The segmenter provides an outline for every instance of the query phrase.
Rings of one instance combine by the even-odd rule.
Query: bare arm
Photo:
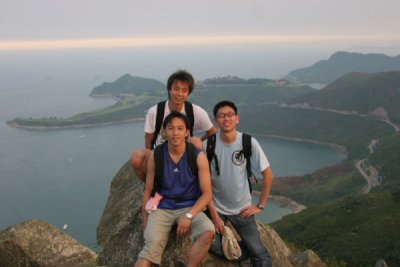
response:
[[[215,228],[217,232],[222,234],[224,230],[224,222],[218,214],[216,209],[215,204],[213,200],[211,200],[207,206],[209,213],[210,211],[211,218],[214,224]]]
[[[206,140],[208,137],[216,133],[216,129],[214,126],[207,131],[205,133],[201,138],[202,141]]]
[[[144,193],[143,195],[142,208],[143,224],[144,228],[146,227],[147,223],[148,214],[145,208],[147,202],[151,196],[151,193],[153,189],[154,183],[155,170],[154,157],[154,153],[152,153],[148,161],[147,166],[146,182],[145,187]]]
[[[273,176],[272,171],[270,167],[269,167],[262,172],[263,178],[263,185],[261,194],[259,200],[258,204],[260,204],[265,207],[269,197],[272,184]],[[248,217],[252,215],[260,213],[263,210],[254,205],[253,204],[249,206],[243,209],[242,209],[240,213],[242,217]]]
[[[154,133],[145,133],[145,148],[148,149],[152,150],[153,149],[152,145],[152,141],[154,136]]]

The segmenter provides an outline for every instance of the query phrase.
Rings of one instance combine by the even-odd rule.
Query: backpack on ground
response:
[[[156,122],[154,135],[153,138],[152,143],[152,147],[154,147],[157,137],[161,129],[164,118],[165,107],[166,101],[162,101],[157,104]],[[186,115],[189,120],[190,124],[189,131],[190,129],[190,136],[193,136],[194,118],[193,106],[191,102],[185,101],[185,111]]]
[[[238,157],[242,155],[245,157],[246,161],[246,167],[250,193],[252,192],[252,188],[251,179],[253,176],[255,179],[256,183],[258,183],[258,181],[255,177],[251,169],[251,162],[252,148],[251,137],[249,134],[243,133],[242,136],[242,149],[237,156],[239,156]],[[207,140],[206,151],[207,157],[211,168],[211,163],[213,159],[215,163],[216,164],[214,164],[217,175],[220,175],[220,172],[218,159],[215,153],[216,138],[216,134],[209,136]]]
[[[154,196],[154,194],[160,190],[161,190],[162,181],[164,170],[164,153],[163,149],[167,144],[167,142],[164,143],[155,147],[154,152],[155,173],[154,182],[152,193],[151,195]],[[188,164],[191,171],[193,175],[197,175],[198,173],[197,161],[196,152],[196,147],[191,143],[186,142],[186,148]]]

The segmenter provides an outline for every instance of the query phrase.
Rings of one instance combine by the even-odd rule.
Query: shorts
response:
[[[190,210],[191,207],[183,208],[184,209],[174,210],[158,209],[149,214],[147,223],[144,235],[145,243],[143,248],[137,257],[148,260],[153,263],[160,264],[162,259],[162,255],[169,238],[169,235],[172,228],[177,223],[180,216]],[[214,234],[215,230],[213,223],[202,211],[193,218],[189,231],[189,236],[192,242],[193,242],[202,234],[208,231]]]

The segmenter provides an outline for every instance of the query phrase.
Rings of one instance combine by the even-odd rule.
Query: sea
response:
[[[144,146],[143,122],[138,122],[98,127],[57,130],[30,130],[9,127],[6,122],[17,117],[67,117],[81,112],[90,111],[113,104],[116,100],[109,98],[93,98],[88,95],[94,87],[106,82],[111,82],[125,74],[157,79],[164,82],[174,70],[181,68],[191,71],[198,80],[212,77],[233,75],[245,78],[279,78],[284,76],[289,70],[308,65],[321,58],[326,58],[332,52],[323,50],[316,52],[309,49],[297,54],[292,51],[263,49],[259,48],[248,51],[243,47],[228,47],[219,49],[211,47],[199,47],[190,49],[154,48],[78,50],[65,50],[0,52],[0,230],[32,218],[46,221],[62,229],[88,247],[96,249],[96,230],[108,197],[111,181],[119,169],[129,158],[133,149]],[[276,177],[299,175],[310,173],[322,167],[333,165],[345,159],[345,154],[328,146],[262,137],[256,137],[266,153]],[[266,223],[275,221],[290,213],[290,209],[270,200],[264,212],[256,217]]]

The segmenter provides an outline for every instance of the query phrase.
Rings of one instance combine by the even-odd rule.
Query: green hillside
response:
[[[289,101],[288,104],[303,103],[307,103],[313,107],[339,110],[346,111],[355,111],[361,114],[368,114],[379,108],[383,108],[390,120],[400,125],[400,71],[396,72],[388,72],[371,74],[359,73],[355,73],[349,74],[337,80],[321,90],[305,95],[300,96]]]
[[[240,115],[242,119],[239,125],[240,130],[253,133],[275,135],[297,138],[318,140],[322,142],[338,144],[346,147],[350,153],[351,158],[363,157],[368,150],[367,148],[370,140],[385,136],[393,133],[393,129],[389,125],[371,117],[363,117],[346,115],[330,112],[314,110],[289,108],[285,108],[272,105],[258,105],[241,107]]]
[[[278,233],[282,238],[298,247],[312,249],[325,260],[334,259],[345,262],[350,267],[372,267],[379,259],[383,259],[391,266],[400,266],[400,233],[399,229],[400,213],[400,199],[399,194],[385,193],[369,193],[350,197],[324,205],[304,210],[298,214],[285,216],[282,220],[272,223],[272,227],[276,229]]]
[[[113,82],[105,82],[101,85],[94,88],[90,94],[92,96],[112,95],[113,96],[136,95],[148,94],[149,95],[166,95],[166,86],[162,83],[156,80],[152,79],[133,76],[125,74]]]
[[[391,71],[400,71],[400,56],[395,57],[391,57],[381,54],[365,54],[345,52],[336,52],[327,60],[322,60],[309,67],[298,69],[290,72],[285,78],[292,82],[307,83],[313,83],[328,84],[342,76],[352,72],[360,72],[371,73]]]
[[[382,178],[381,186],[375,188],[375,190],[382,191],[400,192],[400,136],[397,132],[397,134],[380,139],[379,144],[375,147],[374,152],[369,158],[369,162],[377,169]]]

